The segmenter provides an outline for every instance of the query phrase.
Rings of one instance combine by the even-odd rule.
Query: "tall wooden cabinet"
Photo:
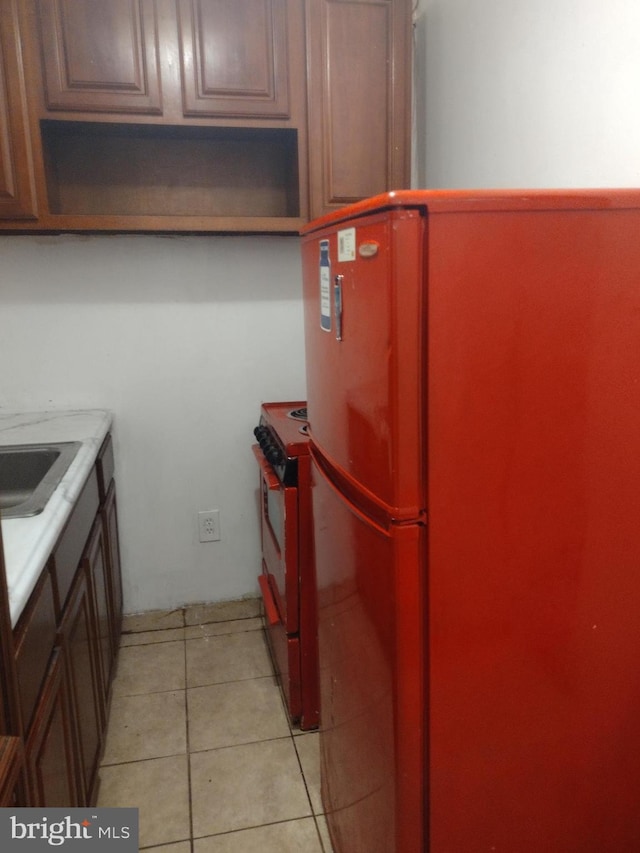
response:
[[[0,5],[0,220],[24,220],[35,219],[37,214],[26,88],[23,71],[21,42],[18,24],[18,0],[1,0]]]
[[[5,63],[5,125],[10,121],[15,142],[4,146],[15,162],[12,170],[2,161],[12,205],[20,178],[21,207],[6,205],[1,230],[205,231],[296,232],[306,221],[342,204],[384,190],[409,185],[411,0],[109,0],[3,0],[0,27]],[[38,216],[32,221],[16,217]]]
[[[407,60],[411,55],[410,9],[403,0],[307,0],[307,49],[309,76],[309,133],[316,146],[309,162],[310,204],[314,216],[390,189],[408,187],[410,168],[410,67]]]

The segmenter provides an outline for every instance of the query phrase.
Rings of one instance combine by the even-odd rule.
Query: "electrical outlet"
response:
[[[199,538],[200,542],[220,541],[220,512],[218,508],[217,509],[198,512]]]

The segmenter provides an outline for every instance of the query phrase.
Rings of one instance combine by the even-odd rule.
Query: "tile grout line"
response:
[[[186,639],[184,642],[184,680],[185,685],[184,696],[185,709],[186,743],[187,778],[188,790],[189,818],[189,841],[191,853],[193,853],[194,849],[193,812],[193,805],[190,750],[190,733],[188,703],[188,672]]]
[[[280,819],[282,820],[269,821],[265,823],[246,826],[215,833],[212,835],[199,836],[193,840],[199,840],[211,838],[221,838],[252,830],[260,829],[264,827],[276,826],[295,823],[306,820],[313,817],[313,815],[288,818]],[[322,842],[320,838],[320,845],[323,850]]]
[[[272,656],[270,644],[267,639],[266,630],[263,623],[263,636],[273,671],[273,677],[277,687],[281,702],[281,706],[285,715],[289,729],[289,736],[291,740],[301,774],[311,812],[311,816],[314,822],[316,833],[321,850],[326,853],[323,841],[318,824],[313,802],[310,794],[309,787],[300,755],[296,743],[296,738],[305,733],[300,730],[300,734],[295,734],[282,688],[278,681],[275,663]]]
[[[208,752],[271,741],[284,740],[287,736],[291,739],[304,786],[310,811],[308,816],[313,818],[320,850],[330,853],[325,847],[318,823],[318,816],[315,811],[303,765],[296,743],[298,737],[314,733],[295,729],[290,720],[284,697],[274,669],[273,662],[263,627],[254,627],[250,629],[199,637],[184,637],[180,640],[165,640],[158,643],[137,643],[122,648],[133,648],[137,646],[161,645],[167,642],[183,642],[184,680],[185,746],[186,752],[189,819],[189,839],[190,851],[193,853],[195,846],[193,804],[193,783],[191,771],[191,729],[189,717],[189,701],[188,690],[195,690],[222,685],[236,684],[248,681],[263,681],[267,679],[277,687],[280,698],[280,706],[287,722],[288,731],[281,736],[264,738],[240,744],[232,744],[196,751],[199,752]],[[271,670],[269,674],[257,675],[245,678],[238,678],[220,682],[214,682],[195,685],[192,689],[188,684],[188,652],[187,641],[198,639],[212,640],[225,637],[235,633],[250,633],[261,631]],[[177,690],[162,690],[135,694],[123,693],[119,698],[154,695],[165,693],[177,693]],[[260,824],[255,827],[292,822],[303,818],[302,817]],[[143,758],[133,762],[119,762],[113,765],[143,762],[154,759]],[[242,829],[232,830],[224,835],[242,831]],[[239,622],[243,620],[235,619],[226,621]],[[169,628],[162,628],[157,631],[172,630]],[[183,622],[186,621],[183,609]],[[193,629],[198,625],[191,625]],[[184,754],[180,752],[173,755]]]
[[[184,685],[185,736],[185,755],[187,775],[187,783],[189,836],[189,845],[190,853],[193,853],[194,845],[193,832],[192,786],[189,741],[189,722],[187,690],[188,682],[188,674],[187,655],[186,638],[183,633],[182,643],[183,643]],[[187,619],[185,606],[182,611],[183,632],[186,632],[186,623]]]
[[[187,622],[184,619],[183,624],[176,624],[160,627],[143,627],[137,630],[121,630],[120,637],[132,637],[138,634],[156,634],[168,631],[195,629],[205,629],[214,625],[222,626],[232,623],[255,622],[262,619],[258,614],[254,616],[240,617],[231,619],[217,620],[199,623]],[[253,627],[249,626],[244,628],[239,632],[258,630],[263,630],[262,624],[258,627]]]
[[[306,777],[301,757],[297,745],[297,738],[304,736],[307,732],[300,731],[299,735],[294,733],[282,691],[280,691],[282,701],[289,724],[290,734],[296,756],[303,780],[311,811],[311,816],[313,820],[319,844],[322,851],[326,853],[316,814],[315,808],[312,800],[309,788],[309,784]]]
[[[247,677],[214,682],[208,682],[204,684],[199,684],[184,688],[188,690],[197,690],[226,685],[239,684],[249,681],[273,679],[273,675],[256,675]],[[125,698],[160,695],[166,693],[170,693],[179,692],[182,688],[177,688],[172,690],[154,690],[137,693],[120,693],[114,694],[113,699],[117,700]]]
[[[206,640],[211,641],[220,638],[241,634],[256,633],[262,630],[260,627],[248,627],[242,630],[229,630],[225,632],[219,632],[192,637],[185,636],[158,640],[151,640],[144,642],[137,642],[125,643],[121,645],[121,649],[136,648],[152,646],[160,646],[168,643]],[[162,629],[152,632],[140,632],[130,633],[122,636],[133,637],[141,633],[163,633],[166,631],[186,631],[188,627],[194,628],[198,626],[188,626],[184,628]],[[225,624],[223,623],[211,623],[214,624]]]
[[[320,847],[323,853],[333,853],[326,850],[318,822],[318,819],[310,793],[309,786],[300,755],[296,744],[297,738],[301,737],[307,734],[312,734],[318,731],[317,729],[306,731],[300,730],[295,734],[293,724],[292,724],[283,692],[278,680],[272,655],[270,646],[267,640],[266,631],[263,624],[263,634],[267,648],[268,655],[273,668],[273,676],[279,691],[281,702],[289,728],[289,735],[293,743],[294,749],[303,780],[303,782],[311,810],[311,816],[314,822]]]

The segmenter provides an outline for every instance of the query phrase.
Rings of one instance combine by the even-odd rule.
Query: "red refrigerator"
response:
[[[316,582],[318,591],[322,793],[335,853],[540,853],[629,853],[640,841],[640,192],[620,191],[455,192],[405,191],[377,196],[314,221],[303,232],[304,299]]]

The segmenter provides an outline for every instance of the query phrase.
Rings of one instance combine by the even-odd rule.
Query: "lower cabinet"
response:
[[[23,744],[20,737],[0,736],[0,808],[14,807],[24,800],[24,761]]]
[[[123,599],[118,527],[115,482],[112,478],[106,493],[101,510],[103,526],[107,550],[107,565],[109,569],[111,612],[111,625],[114,653],[116,653],[119,645],[122,627]]]
[[[47,677],[36,717],[30,731],[26,747],[27,774],[29,781],[29,797],[31,807],[77,807],[83,800],[79,787],[78,770],[76,760],[76,734],[64,649],[56,648],[53,653]]]
[[[67,668],[69,679],[69,689],[77,732],[77,758],[82,796],[82,804],[94,804],[97,794],[98,768],[102,750],[103,734],[106,722],[106,710],[103,695],[99,662],[98,637],[87,568],[83,565],[77,575],[71,593],[61,629],[61,644],[67,658]]]
[[[26,783],[20,791],[17,804],[35,807],[70,807],[96,804],[99,780],[98,771],[103,749],[111,689],[116,663],[122,617],[122,588],[111,440],[108,436],[50,559],[14,631],[14,653],[17,677],[17,702],[20,712],[26,767]]]
[[[95,520],[82,561],[82,565],[87,573],[95,619],[97,662],[96,681],[102,707],[107,708],[115,660],[114,638],[112,628],[109,574],[107,567],[108,559],[102,513],[99,513]]]

